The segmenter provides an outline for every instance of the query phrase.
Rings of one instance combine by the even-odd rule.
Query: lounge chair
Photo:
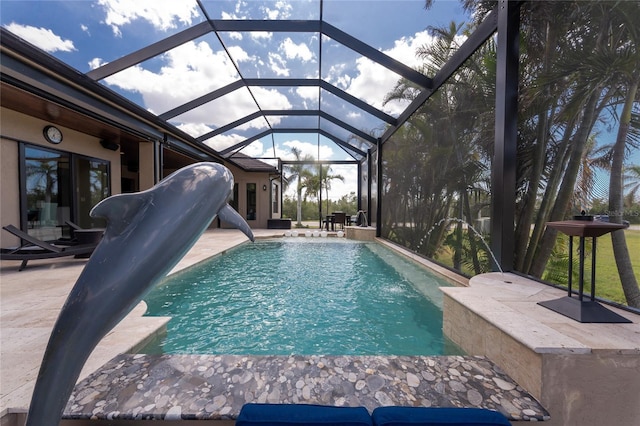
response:
[[[69,226],[72,230],[79,230],[83,229],[82,227],[73,222],[69,220],[65,220],[65,224]]]
[[[61,246],[49,243],[36,238],[24,232],[12,225],[7,225],[2,228],[21,239],[23,243],[18,247],[0,249],[0,259],[5,260],[21,260],[22,262],[19,271],[21,271],[26,267],[29,260],[56,258],[70,256],[87,255],[92,252],[98,244],[85,244]]]

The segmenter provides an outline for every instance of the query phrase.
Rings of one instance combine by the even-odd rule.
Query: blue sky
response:
[[[402,103],[383,104],[383,98],[401,77],[320,33],[225,32],[220,35],[223,45],[213,32],[195,39],[150,60],[101,80],[106,86],[156,114],[162,114],[194,98],[225,86],[239,79],[238,68],[244,78],[321,78],[393,116],[397,116],[407,105]],[[206,20],[195,0],[134,0],[61,1],[1,0],[1,25],[80,71],[86,72]],[[324,0],[323,20],[411,67],[421,63],[415,56],[416,48],[432,40],[425,29],[429,26],[446,26],[453,20],[460,23],[466,19],[457,0],[437,0],[431,10],[425,10],[423,0],[350,1]],[[169,121],[195,138],[257,111],[256,101],[264,109],[322,109],[341,119],[355,120],[357,128],[380,135],[384,128],[384,122],[354,107],[350,107],[333,95],[314,87],[252,87],[251,91],[240,89]],[[275,19],[320,20],[320,2],[316,0],[279,0],[273,1],[233,0],[202,0],[210,19]],[[354,160],[350,155],[324,136],[297,133],[269,136],[254,142],[240,152],[256,157],[277,157],[292,159],[291,147],[323,160]],[[222,150],[272,127],[317,127],[319,118],[272,116],[268,123],[262,118],[248,122],[241,127],[204,141],[215,149]],[[355,190],[356,167],[334,165],[333,172],[344,176],[347,185],[334,180],[331,199]],[[323,126],[348,138],[349,133],[326,121]],[[225,48],[231,53],[232,60],[225,54]]]

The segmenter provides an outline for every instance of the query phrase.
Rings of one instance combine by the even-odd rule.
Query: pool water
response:
[[[145,299],[148,305],[148,315],[173,317],[167,327],[167,334],[139,351],[143,353],[280,355],[436,355],[461,353],[458,349],[443,337],[441,300],[438,287],[449,285],[421,267],[394,254],[377,243],[364,243],[341,239],[312,239],[299,237],[249,243],[172,276],[155,288]]]

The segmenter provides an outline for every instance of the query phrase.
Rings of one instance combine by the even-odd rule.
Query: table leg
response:
[[[585,253],[585,237],[580,237],[579,241],[579,248],[580,252],[579,257],[579,291],[578,297],[581,303],[583,299],[584,283],[584,273],[585,261],[584,257]]]
[[[568,276],[568,296],[571,297],[572,295],[572,284],[573,262],[572,264],[573,256],[573,236],[569,236],[569,255]]]
[[[591,301],[595,301],[595,276],[596,266],[595,268],[596,262],[596,239],[597,238],[593,237],[592,248],[592,255],[591,276]]]

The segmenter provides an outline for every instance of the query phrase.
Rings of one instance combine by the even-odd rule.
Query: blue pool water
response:
[[[280,355],[296,354],[303,355],[435,355],[460,353],[442,334],[441,296],[438,286],[449,285],[424,269],[398,256],[377,243],[363,243],[340,239],[312,239],[299,237],[249,243],[171,277],[152,291],[145,299],[148,305],[147,315],[171,316],[166,335],[140,351],[146,353]]]

